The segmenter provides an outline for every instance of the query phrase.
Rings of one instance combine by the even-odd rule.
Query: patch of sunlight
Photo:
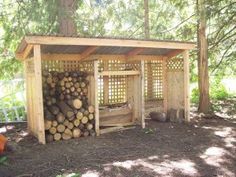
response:
[[[204,159],[205,162],[210,165],[218,167],[222,166],[220,164],[226,161],[223,156],[227,154],[227,151],[225,149],[217,147],[211,147],[205,150],[204,154],[200,155],[200,158]]]
[[[233,131],[231,127],[226,127],[221,130],[218,130],[214,132],[214,134],[222,138],[225,138],[222,140],[226,143],[225,144],[226,147],[230,147],[235,148],[234,144],[232,144],[236,142],[236,138],[233,137],[236,136],[236,132]]]
[[[85,173],[80,176],[82,177],[99,177],[100,175],[100,173],[94,170],[92,171],[88,171]]]
[[[7,130],[5,126],[4,127],[0,127],[0,133],[6,133]]]
[[[222,82],[222,83],[225,87],[229,93],[236,94],[236,78],[225,78],[227,79],[223,79]]]
[[[166,159],[167,160],[162,160],[156,156],[153,156],[143,159],[130,160],[119,162],[121,161],[110,163],[112,164],[105,164],[105,168],[103,169],[110,170],[111,170],[113,166],[117,167],[121,167],[127,169],[127,170],[131,170],[133,168],[137,167],[142,170],[144,169],[149,171],[153,172],[158,175],[166,175],[171,176],[171,173],[178,171],[183,174],[187,175],[194,176],[198,175],[198,172],[196,168],[195,167],[195,163],[189,160],[183,159],[177,161],[173,161]]]

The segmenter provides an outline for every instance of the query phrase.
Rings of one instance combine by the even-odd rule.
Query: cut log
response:
[[[90,137],[91,136],[96,136],[96,132],[93,130],[89,130]]]
[[[87,130],[83,132],[83,136],[85,137],[89,136],[89,130],[88,132]]]
[[[73,101],[73,105],[76,109],[80,109],[82,105],[82,104],[81,100],[77,99],[74,99]]]
[[[65,133],[62,134],[62,139],[64,140],[68,140],[72,138],[73,137]]]
[[[52,126],[55,127],[57,127],[58,123],[57,121],[53,120],[52,122]]]
[[[73,137],[75,138],[79,138],[81,135],[81,130],[78,128],[74,128],[72,134],[73,132]]]
[[[63,123],[65,119],[65,117],[62,113],[58,113],[60,114],[57,114],[56,118],[58,122],[59,123]]]
[[[72,108],[68,106],[65,102],[61,101],[57,103],[57,104],[64,115],[68,118],[70,118],[74,116],[74,113]]]
[[[53,115],[57,115],[59,112],[60,111],[58,107],[54,105],[53,106],[49,106],[48,109]]]
[[[88,116],[89,120],[93,120],[94,118],[94,114],[91,114],[91,112]]]
[[[62,137],[60,133],[56,133],[55,135],[54,133],[54,139],[55,141],[59,141],[61,138]]]
[[[56,127],[51,127],[49,130],[49,131],[51,134],[55,134],[57,130]]]
[[[87,123],[86,126],[87,129],[89,130],[93,129],[93,124]]]
[[[65,126],[63,124],[59,124],[57,127],[57,132],[61,133],[65,131]]]
[[[70,121],[67,127],[72,130],[74,128],[74,124],[71,122]]]
[[[73,122],[75,127],[78,127],[80,124],[80,120],[79,119],[75,119],[74,122]]]
[[[80,120],[83,118],[83,113],[82,112],[78,112],[76,115],[76,118]]]
[[[66,119],[63,123],[63,126],[64,124],[67,128],[70,122]]]
[[[45,130],[49,130],[52,126],[52,121],[48,120],[45,120],[44,124],[45,128]]]
[[[94,110],[94,106],[89,106],[88,109],[89,113],[94,113],[95,109]]]
[[[88,122],[88,117],[84,116],[81,121],[84,125],[85,124]]]
[[[72,131],[68,128],[66,128],[64,132],[66,134],[70,135],[72,138]]]

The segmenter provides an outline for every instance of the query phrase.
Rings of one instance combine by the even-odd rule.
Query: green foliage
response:
[[[194,88],[192,91],[191,96],[191,102],[197,104],[199,101],[199,89],[198,88]]]
[[[220,81],[216,79],[215,82],[214,80],[210,86],[210,95],[211,99],[216,100],[223,100],[229,97],[229,95],[225,87]]]
[[[74,173],[66,174],[58,175],[55,177],[81,177],[81,174],[78,172]]]

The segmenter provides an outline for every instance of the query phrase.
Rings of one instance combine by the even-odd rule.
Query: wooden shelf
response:
[[[138,75],[141,73],[138,71],[103,71],[98,73],[100,74],[98,75],[102,76],[106,76],[119,75]]]

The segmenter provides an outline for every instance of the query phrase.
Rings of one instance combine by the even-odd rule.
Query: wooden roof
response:
[[[26,36],[23,38],[16,51],[16,57],[19,59],[24,59],[31,55],[32,51],[33,45],[41,45],[41,53],[47,55],[63,54],[67,54],[76,55],[83,59],[91,55],[109,55],[124,56],[131,57],[135,55],[146,56],[146,55],[153,56],[163,56],[172,57],[179,54],[185,50],[190,50],[195,48],[195,43],[189,42],[172,41],[154,40],[129,39],[121,38],[97,38],[75,37],[53,36],[35,36]]]

